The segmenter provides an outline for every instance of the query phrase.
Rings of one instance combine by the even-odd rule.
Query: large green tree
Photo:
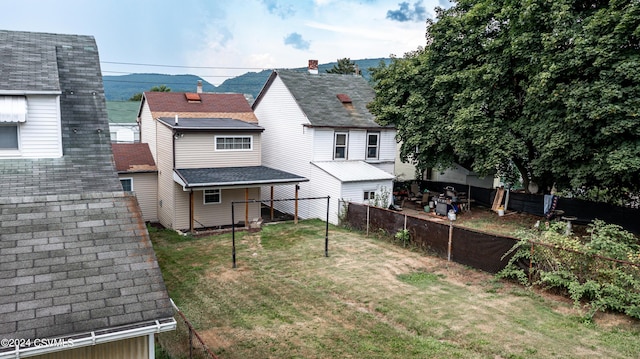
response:
[[[542,190],[555,184],[558,188],[597,187],[640,189],[640,165],[640,5],[637,1],[501,0],[461,0],[448,10],[438,9],[436,20],[427,22],[426,46],[392,61],[388,66],[382,63],[372,74],[377,97],[369,106],[382,125],[396,125],[399,140],[403,142],[401,157],[415,161],[419,168],[447,168],[457,163],[485,175],[517,173],[522,177],[525,186],[534,181]]]
[[[356,74],[357,68],[355,63],[349,58],[343,58],[341,59],[337,59],[337,63],[330,69],[325,70],[327,73],[340,74]]]
[[[160,85],[158,86],[154,86],[149,90],[152,92],[171,92],[171,90],[168,86],[164,85]],[[130,97],[128,101],[140,101],[142,98],[143,93],[137,93]]]

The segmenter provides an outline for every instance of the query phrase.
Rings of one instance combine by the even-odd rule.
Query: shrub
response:
[[[565,224],[556,221],[550,225],[548,230],[523,232],[518,235],[522,238],[507,255],[512,254],[508,264],[497,276],[501,278],[512,278],[525,285],[536,285],[563,290],[574,302],[576,306],[585,305],[588,309],[585,318],[590,320],[596,312],[609,310],[623,313],[635,318],[640,318],[640,248],[636,237],[619,226],[596,220],[589,225],[588,236],[580,237],[565,234]],[[533,266],[530,274],[528,266],[529,262]]]

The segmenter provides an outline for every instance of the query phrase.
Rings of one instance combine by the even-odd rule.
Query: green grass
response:
[[[379,239],[331,226],[329,238],[329,257],[324,257],[324,224],[320,221],[302,221],[298,224],[266,225],[260,233],[236,233],[237,267],[233,270],[231,260],[231,235],[227,234],[198,239],[178,236],[169,231],[151,231],[152,240],[170,295],[220,358],[590,358],[637,358],[640,351],[640,323],[617,318],[603,323],[584,324],[579,313],[565,302],[548,299],[529,290],[496,280],[486,274]],[[184,356],[186,334],[183,330],[160,335],[164,349],[176,357]]]

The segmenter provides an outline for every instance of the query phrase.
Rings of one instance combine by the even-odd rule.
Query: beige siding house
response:
[[[157,167],[157,193],[156,202],[158,222],[168,228],[185,231],[207,228],[221,228],[236,223],[247,224],[261,216],[261,186],[290,186],[292,195],[297,184],[308,180],[303,177],[261,165],[263,127],[258,125],[257,120],[245,97],[240,94],[145,92],[143,97],[138,116],[142,143],[146,144]],[[253,202],[236,204],[237,216],[232,219],[232,202]]]
[[[157,203],[158,184],[157,179],[157,169],[147,143],[112,143],[112,148],[117,172],[124,191],[131,192],[135,194],[141,208],[144,220],[147,222],[158,222]]]

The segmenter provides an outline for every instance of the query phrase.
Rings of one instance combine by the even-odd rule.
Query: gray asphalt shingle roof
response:
[[[175,169],[176,173],[180,176],[186,187],[204,187],[240,185],[252,185],[276,183],[288,183],[307,182],[307,178],[279,170],[264,166],[249,166],[245,167],[198,168],[188,169]]]
[[[373,89],[362,76],[346,75],[324,73],[314,74],[292,70],[276,70],[271,76],[278,75],[294,97],[297,103],[313,126],[361,128],[385,128],[375,123],[375,116],[369,112],[366,106],[374,99],[375,93]],[[343,103],[337,95],[346,95],[353,101],[350,103]],[[260,95],[253,107],[260,101]]]
[[[136,198],[124,193],[117,177],[113,161],[97,47],[93,38],[89,36],[0,31],[0,92],[61,90],[60,103],[62,130],[63,157],[51,159],[0,159],[0,337],[29,339],[71,335],[118,326],[171,318],[173,312]]]
[[[168,126],[175,129],[206,130],[226,130],[249,131],[260,132],[264,130],[264,128],[253,123],[230,118],[184,118],[180,117],[178,120],[178,125],[175,124],[175,117],[172,118],[168,117],[160,117],[159,120]]]

